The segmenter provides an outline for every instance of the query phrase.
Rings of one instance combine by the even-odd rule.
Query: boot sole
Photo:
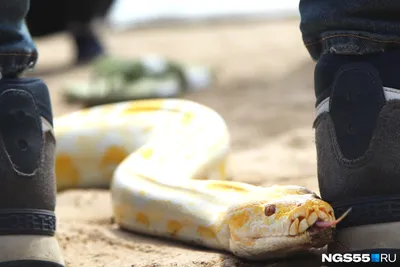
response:
[[[6,236],[0,236],[0,267],[64,267],[65,265],[57,239],[54,237],[34,235],[10,235]]]
[[[337,230],[335,236],[335,242],[329,245],[328,246],[328,253],[341,253],[361,250],[380,249],[400,249],[400,236],[398,232],[400,228],[400,222],[392,222],[388,223],[374,224],[351,227]]]

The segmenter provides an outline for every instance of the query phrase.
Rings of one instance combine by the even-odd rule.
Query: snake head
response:
[[[338,219],[335,218],[333,208],[326,202],[320,199],[317,195],[305,188],[296,186],[276,186],[264,191],[257,192],[257,197],[233,206],[229,209],[227,219],[230,236],[230,248],[238,256],[250,259],[263,259],[280,258],[307,251],[311,248],[317,248],[322,247],[333,241],[333,229],[347,214]]]

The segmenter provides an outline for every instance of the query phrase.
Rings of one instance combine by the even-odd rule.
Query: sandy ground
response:
[[[175,59],[214,66],[217,70],[218,82],[212,90],[189,94],[187,98],[207,105],[218,111],[226,120],[231,130],[233,150],[230,163],[230,169],[233,179],[261,185],[284,184],[295,184],[305,186],[317,191],[314,140],[311,124],[314,117],[314,101],[312,76],[314,65],[302,44],[297,20],[274,22],[228,23],[212,25],[133,30],[121,33],[107,33],[105,40],[111,54],[128,57],[134,57],[146,53],[155,53]],[[242,262],[229,255],[159,239],[123,232],[113,225],[109,193],[103,190],[71,190],[59,194],[57,212],[59,220],[58,235],[68,267],[102,267],[188,266],[320,266],[299,261],[274,263],[250,263]],[[43,78],[51,88],[55,116],[80,108],[64,104],[58,92],[65,83],[84,78],[88,77],[88,68],[68,68],[73,53],[68,36],[61,35],[37,41],[41,59],[34,74]]]

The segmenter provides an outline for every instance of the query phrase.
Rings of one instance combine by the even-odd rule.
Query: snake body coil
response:
[[[170,99],[166,100],[144,100],[105,105],[79,111],[55,119],[55,135],[57,140],[56,169],[58,189],[94,187],[111,187],[113,209],[116,222],[122,228],[151,235],[167,237],[230,252],[243,258],[254,259],[279,258],[313,247],[322,247],[332,240],[332,230],[337,222],[331,206],[307,189],[299,186],[282,186],[262,187],[226,180],[226,162],[229,150],[229,132],[223,119],[214,111],[200,104],[185,100]]]

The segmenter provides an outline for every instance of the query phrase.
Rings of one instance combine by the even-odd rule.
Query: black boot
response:
[[[321,197],[333,206],[336,216],[340,215],[351,206],[353,211],[337,226],[336,242],[329,246],[330,252],[342,252],[380,248],[393,249],[400,248],[400,236],[397,231],[400,227],[400,53],[396,51],[367,56],[350,56],[324,55],[317,64],[315,72],[315,85],[317,100],[317,117],[315,121],[319,184]]]
[[[55,140],[52,129],[52,114],[49,94],[47,86],[39,79],[1,79],[0,84],[0,267],[32,267],[36,266],[51,267],[62,267],[64,264],[55,234],[56,226],[56,218],[54,213],[56,196],[56,185],[54,171],[54,158]]]

